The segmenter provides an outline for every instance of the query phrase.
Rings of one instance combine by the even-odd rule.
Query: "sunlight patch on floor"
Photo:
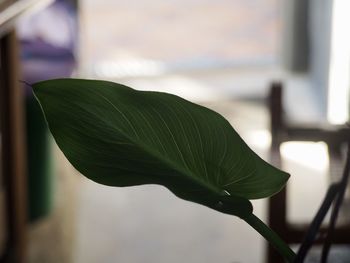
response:
[[[282,165],[283,169],[289,172],[291,175],[288,185],[287,197],[288,211],[287,211],[290,222],[295,223],[307,223],[312,219],[320,205],[327,190],[330,180],[328,174],[329,166],[329,162],[327,145],[323,142],[286,142],[281,145]]]

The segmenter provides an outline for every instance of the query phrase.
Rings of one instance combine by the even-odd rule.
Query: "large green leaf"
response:
[[[290,175],[275,168],[264,161],[249,148],[227,121],[218,113],[170,94],[155,92],[138,91],[122,85],[105,81],[70,79],[56,79],[37,83],[33,85],[34,92],[41,105],[50,129],[58,145],[73,166],[85,176],[99,183],[112,186],[128,186],[144,184],[157,184],[164,185],[179,197],[205,205],[222,212],[244,217],[252,212],[252,206],[248,199],[267,197],[279,191],[285,184]]]

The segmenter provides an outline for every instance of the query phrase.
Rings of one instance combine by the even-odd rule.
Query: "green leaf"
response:
[[[192,103],[174,95],[157,92],[138,91],[122,85],[105,81],[70,79],[56,79],[33,84],[33,90],[41,105],[50,129],[58,145],[72,165],[85,176],[99,183],[112,186],[129,186],[145,184],[159,184],[168,188],[178,197],[205,205],[222,212],[244,217],[252,213],[252,206],[248,199],[268,197],[279,191],[285,184],[289,175],[266,163],[250,149],[226,120],[216,112]]]

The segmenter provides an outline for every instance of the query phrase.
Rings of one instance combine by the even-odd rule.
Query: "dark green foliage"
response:
[[[73,166],[85,176],[99,183],[112,186],[129,186],[145,184],[162,184],[180,198],[202,204],[222,212],[239,216],[244,218],[252,213],[252,207],[249,199],[263,198],[273,195],[285,185],[289,175],[275,168],[264,161],[249,148],[227,121],[219,114],[204,107],[194,104],[179,97],[165,93],[138,91],[122,85],[105,81],[70,79],[58,79],[38,83],[33,85],[34,92],[41,105],[50,129],[58,145]]]

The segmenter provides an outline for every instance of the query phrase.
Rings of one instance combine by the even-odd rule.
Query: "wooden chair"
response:
[[[283,90],[281,83],[276,82],[272,84],[268,100],[268,104],[270,115],[270,127],[272,138],[270,153],[271,162],[279,168],[281,164],[280,146],[283,142],[290,141],[324,141],[328,146],[330,159],[335,158],[341,158],[341,145],[348,140],[350,132],[348,127],[344,126],[318,125],[309,126],[303,125],[301,126],[289,124],[286,119],[282,100]],[[288,222],[287,213],[287,204],[286,195],[288,188],[284,188],[281,192],[269,199],[268,204],[268,225],[275,231],[289,244],[296,244],[301,243],[308,227],[308,221],[302,226],[294,226]],[[350,224],[335,230],[333,243],[340,244],[350,244]],[[277,253],[273,247],[268,246],[267,259],[269,263],[275,263],[284,262],[281,256]],[[321,229],[318,237],[315,243],[322,243],[324,240],[325,229]]]

